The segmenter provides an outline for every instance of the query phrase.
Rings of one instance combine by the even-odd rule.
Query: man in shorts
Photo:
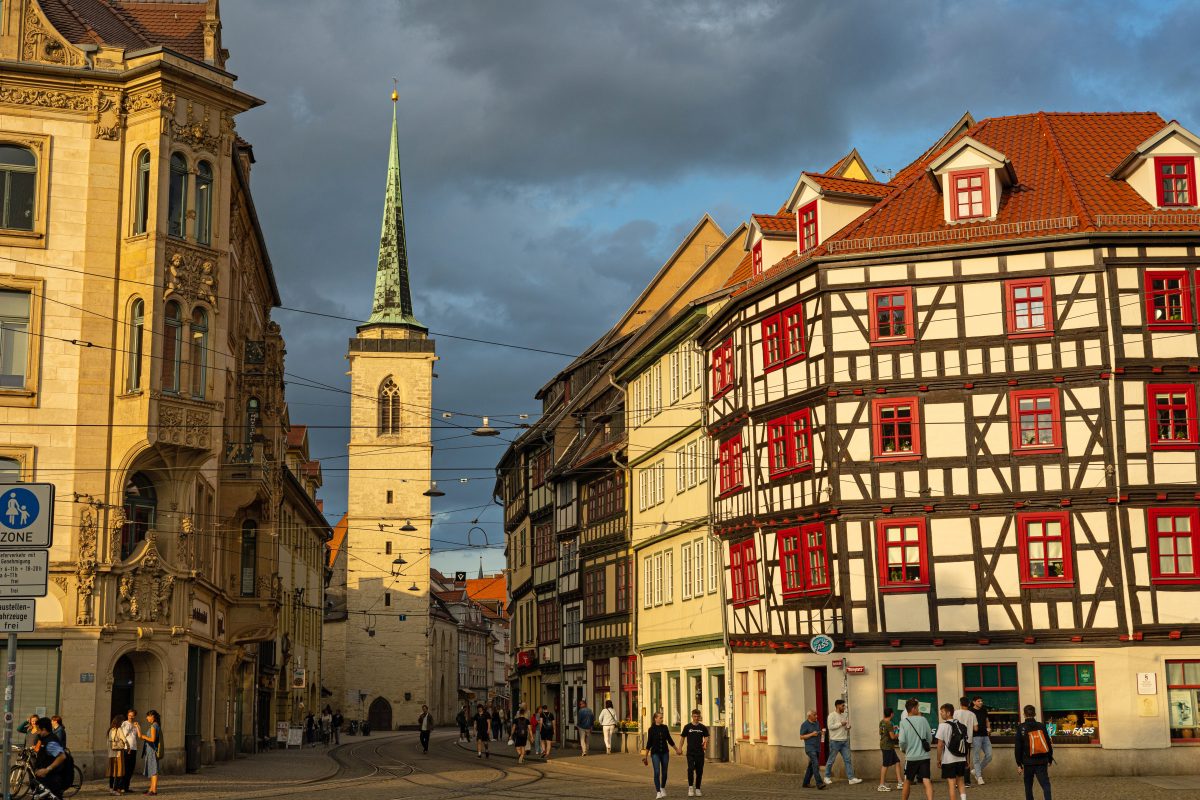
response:
[[[960,708],[954,712],[953,719],[964,725],[966,729],[968,748],[977,734],[978,726],[978,720],[970,705],[970,698],[963,696],[960,700]],[[967,756],[967,769],[964,773],[963,779],[965,787],[971,784],[971,765],[973,761],[973,756],[969,748]]]
[[[959,735],[964,741],[969,741],[971,733],[962,722],[955,719],[955,707],[947,702],[939,708],[941,721],[936,732],[937,748],[942,777],[947,781],[950,800],[967,800],[965,778],[967,767],[966,753],[961,755],[954,753],[951,748],[951,741],[957,729]],[[956,799],[956,788],[958,795]]]
[[[933,790],[930,772],[930,726],[924,715],[920,713],[919,703],[915,698],[907,701],[905,705],[905,714],[901,721],[899,738],[900,746],[905,756],[904,782],[902,800],[908,800],[912,783],[923,783],[926,800],[933,800]]]
[[[897,781],[896,788],[903,788],[903,783],[899,756],[897,750],[898,736],[894,719],[894,708],[884,708],[882,718],[879,724],[880,745],[882,760],[879,785],[877,791],[882,792],[891,791],[887,778],[887,772],[889,768],[894,766]]]

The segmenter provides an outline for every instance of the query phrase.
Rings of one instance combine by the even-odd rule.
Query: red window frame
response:
[[[920,416],[918,399],[914,398],[880,399],[872,400],[872,443],[874,460],[897,461],[918,460],[921,456]],[[899,445],[904,439],[900,429],[902,421],[898,415],[892,416],[901,409],[908,409],[910,429],[910,450],[899,450]],[[890,439],[893,443],[893,450],[886,449],[886,444]]]
[[[745,740],[750,738],[749,732],[750,728],[749,719],[749,683],[748,672],[739,672],[739,678],[740,696],[741,728],[739,738]]]
[[[1147,536],[1149,544],[1150,574],[1152,583],[1158,585],[1179,585],[1200,583],[1200,508],[1187,507],[1148,508],[1147,515]],[[1160,531],[1158,521],[1162,518],[1171,518],[1175,520],[1168,531]],[[1170,572],[1162,570],[1162,558],[1170,558],[1174,563],[1174,571]],[[1191,571],[1182,571],[1180,563],[1183,558],[1191,559]],[[1178,525],[1178,519],[1187,519],[1189,531],[1180,531]],[[1163,545],[1163,539],[1173,539],[1171,548],[1165,551]],[[1180,553],[1180,544],[1185,541],[1188,552]]]
[[[802,253],[815,247],[818,243],[818,210],[817,201],[815,200],[797,209],[797,232],[798,236],[797,243],[799,252]]]
[[[1016,338],[1053,335],[1054,329],[1054,306],[1051,280],[1047,278],[1008,281],[1005,285],[1006,315],[1009,337]],[[1034,323],[1037,316],[1032,307],[1036,303],[1031,293],[1036,290],[1040,290],[1042,311],[1042,321],[1040,325]]]
[[[915,341],[915,333],[914,292],[912,286],[888,289],[868,289],[869,323],[869,331],[870,341],[873,346],[884,346],[910,344]],[[881,324],[881,310],[890,317]],[[902,316],[897,321],[895,313],[899,308]],[[903,328],[899,334],[895,332],[897,327]]]
[[[638,701],[638,690],[637,677],[638,673],[637,660],[637,655],[621,656],[620,663],[620,672],[623,720],[637,721]]]
[[[712,383],[712,399],[716,400],[725,394],[732,388],[734,379],[733,360],[733,340],[731,335],[713,349],[711,356],[710,368]]]
[[[923,592],[929,588],[929,563],[926,520],[922,517],[878,520],[876,526],[879,578],[880,593]],[[899,566],[903,574],[907,574],[910,567],[917,567],[916,580],[892,577],[891,566]],[[887,533],[893,529],[900,529],[902,538],[890,542]],[[900,548],[899,560],[892,562],[890,550]],[[915,561],[909,560],[912,555],[917,556]],[[916,552],[909,552],[914,547]]]
[[[1054,454],[1061,453],[1063,449],[1063,424],[1060,393],[1058,389],[1022,390],[1009,392],[1009,406],[1012,454],[1017,455],[1042,454]],[[1023,425],[1026,420],[1032,420],[1033,430],[1038,441],[1026,443],[1023,437]],[[1049,430],[1052,442],[1044,443],[1040,441],[1040,433],[1045,430]],[[1032,408],[1022,409],[1022,404],[1033,402]],[[1048,401],[1048,408],[1041,402]]]
[[[753,275],[757,276],[762,274],[764,265],[763,262],[763,242],[761,239],[753,245],[751,250],[752,266]]]
[[[798,472],[810,470],[813,465],[813,452],[811,414],[810,409],[802,409],[772,420],[767,423],[768,456],[768,471],[771,479]]]
[[[763,344],[763,359],[764,371],[770,371],[803,358],[806,354],[804,334],[804,319],[802,303],[797,303],[764,319],[761,325]]]
[[[718,454],[720,489],[720,495],[732,493],[744,488],[744,474],[742,452],[742,438],[740,432],[720,443]]]
[[[1200,430],[1197,423],[1197,403],[1195,386],[1190,384],[1149,384],[1147,388],[1147,396],[1146,413],[1150,445],[1152,450],[1195,450],[1200,444]],[[1168,435],[1163,437],[1163,426],[1159,424],[1158,414],[1160,410],[1166,411],[1168,416],[1166,427]],[[1176,438],[1171,434],[1177,431],[1181,423],[1179,416],[1182,412],[1182,425],[1186,426],[1186,438]]]
[[[1073,562],[1073,538],[1069,514],[1064,511],[1063,512],[1017,514],[1020,579],[1022,588],[1069,587],[1074,585]],[[1056,559],[1061,561],[1060,574],[1052,575],[1053,569],[1051,565]],[[1058,543],[1059,559],[1050,555],[1054,543]],[[1057,532],[1051,532],[1052,526],[1057,526]]]
[[[1163,156],[1154,158],[1154,170],[1157,201],[1157,205],[1164,208],[1181,207],[1193,207],[1197,205],[1197,196],[1195,182],[1195,158],[1190,156]],[[1186,198],[1181,202],[1179,195],[1186,193]],[[1164,168],[1168,168],[1172,171],[1164,175]],[[1166,188],[1169,180],[1172,184],[1171,189]],[[1182,173],[1175,170],[1179,167],[1183,167]],[[1182,188],[1178,184],[1179,180],[1184,182]]]
[[[729,549],[730,555],[731,595],[732,602],[735,607],[742,607],[758,604],[760,597],[760,593],[757,569],[757,556],[754,538],[752,537],[740,542],[731,544]]]
[[[989,170],[984,169],[953,172],[947,176],[950,184],[950,201],[951,220],[958,221],[985,219],[991,216],[990,191],[991,191]],[[960,185],[965,181],[979,179],[978,196],[979,213],[961,213],[959,200],[962,193],[976,191],[975,187]],[[968,207],[975,205],[976,200],[968,198]]]
[[[781,530],[777,532],[780,571],[782,579],[782,595],[787,598],[828,594],[831,588],[827,534],[824,523],[811,523],[800,527]]]
[[[1193,301],[1191,290],[1191,278],[1189,270],[1157,270],[1145,272],[1144,287],[1146,322],[1147,328],[1154,330],[1174,330],[1189,329],[1194,326]],[[1180,320],[1164,319],[1160,320],[1155,317],[1155,301],[1160,297],[1167,298],[1173,296],[1178,299]],[[1179,288],[1155,288],[1154,284],[1159,281],[1174,281],[1179,280]]]

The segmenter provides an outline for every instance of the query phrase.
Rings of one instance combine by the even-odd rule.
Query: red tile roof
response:
[[[328,566],[333,567],[340,548],[344,545],[348,530],[348,515],[344,514],[342,518],[336,523],[333,529],[332,538],[329,543],[328,558]]]
[[[105,44],[132,50],[161,46],[197,60],[204,60],[203,24],[207,4],[201,0],[38,0],[42,10],[56,30],[72,43]]]
[[[753,270],[751,253],[747,252],[743,258],[735,268],[724,286],[735,286],[753,277]]]
[[[816,182],[824,191],[829,192],[859,196],[866,198],[880,198],[885,197],[896,188],[888,184],[846,178],[834,175],[822,174],[804,173]]]
[[[507,602],[507,589],[504,575],[498,575],[481,579],[468,579],[466,589],[469,597],[474,600],[494,600],[502,602]]]
[[[794,215],[786,213],[771,215],[754,214],[752,217],[764,234],[773,233],[785,233],[796,234],[796,220]]]
[[[292,447],[301,447],[303,445],[307,431],[307,425],[292,425],[287,432],[286,439],[287,446]]]

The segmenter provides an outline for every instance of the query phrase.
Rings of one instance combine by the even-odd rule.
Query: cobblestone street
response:
[[[426,798],[433,800],[473,797],[540,798],[653,798],[650,770],[634,755],[590,755],[585,758],[572,751],[547,763],[536,759],[518,767],[508,747],[501,745],[490,759],[478,760],[473,751],[459,745],[452,731],[437,732],[428,756],[421,754],[414,733],[402,733],[347,740],[339,747],[271,752],[206,769],[197,775],[163,776],[159,791],[177,798],[319,798],[331,794],[370,799]],[[1086,798],[1090,800],[1147,799],[1200,800],[1200,774],[1188,777],[1064,778],[1054,780],[1054,793],[1061,798]],[[797,775],[764,772],[736,765],[711,763],[705,768],[704,797],[714,798],[790,797],[801,791]],[[1023,797],[1015,773],[1003,774],[1008,764],[994,764],[987,785],[970,789],[970,797],[980,800]],[[878,797],[874,779],[855,786],[839,781],[820,796],[827,798]],[[683,757],[672,757],[668,797],[686,797],[686,771]],[[86,787],[81,796],[93,796],[108,792],[97,781]],[[945,784],[935,781],[935,799],[946,798]],[[134,782],[135,793],[144,790],[144,778]],[[894,789],[888,796],[900,797]]]

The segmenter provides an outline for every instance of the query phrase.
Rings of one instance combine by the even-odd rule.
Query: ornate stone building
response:
[[[283,387],[284,340],[269,314],[280,298],[248,184],[254,152],[235,132],[234,118],[262,102],[238,90],[226,69],[217,1],[186,2],[15,0],[0,7],[0,171],[7,193],[0,217],[0,472],[19,480],[53,482],[57,487],[50,595],[37,603],[37,633],[21,637],[16,708],[68,716],[77,764],[102,764],[107,723],[115,711],[158,709],[169,731],[166,767],[172,770],[230,757],[269,731],[275,677],[267,668],[277,640],[286,579],[280,576],[280,527],[285,518],[297,519],[296,549],[321,549],[327,532],[311,493],[319,481],[286,467],[288,419]],[[303,603],[321,608],[321,581]]]
[[[371,315],[349,342],[351,423],[348,500],[344,532],[331,565],[340,572],[332,581],[338,588],[338,613],[327,615],[324,630],[326,657],[325,683],[332,704],[341,707],[348,718],[365,717],[377,731],[414,724],[422,704],[429,704],[437,720],[451,719],[453,713],[434,704],[432,653],[438,650],[429,594],[430,500],[438,490],[431,482],[431,395],[435,347],[425,327],[414,317],[409,281],[396,119],[394,112],[375,291]]]

